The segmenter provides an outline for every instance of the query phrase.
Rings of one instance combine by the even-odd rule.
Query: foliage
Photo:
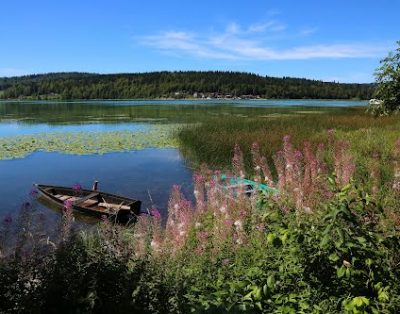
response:
[[[278,78],[238,72],[200,72],[188,71],[186,72],[156,72],[129,74],[103,74],[77,73],[54,73],[6,78],[0,78],[0,97],[4,99],[22,98],[39,99],[128,99],[161,98],[222,97],[233,97],[240,96],[248,98],[260,97],[267,98],[299,98],[322,99],[370,99],[374,88],[373,84],[346,84],[288,77]]]
[[[391,113],[400,111],[400,41],[398,41],[397,44],[399,46],[394,52],[390,52],[388,56],[381,60],[381,66],[377,70],[375,74],[376,78],[376,84],[375,97],[384,102],[377,105],[371,105],[369,110],[376,115],[386,115]]]

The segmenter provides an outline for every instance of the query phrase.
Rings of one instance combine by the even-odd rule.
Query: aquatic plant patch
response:
[[[61,152],[71,154],[98,154],[148,148],[173,148],[177,147],[177,142],[174,138],[174,134],[181,126],[177,124],[169,125],[160,125],[152,126],[149,131],[128,131],[96,132],[73,132],[63,133],[59,132],[49,133],[43,133],[31,135],[0,137],[0,160],[22,158],[36,151]]]

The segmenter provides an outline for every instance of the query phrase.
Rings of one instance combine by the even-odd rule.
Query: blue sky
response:
[[[137,1],[131,0],[68,0],[13,0],[2,2],[0,8],[0,76],[10,76],[26,74],[65,71],[79,71],[105,73],[130,72],[142,72],[164,70],[226,70],[251,72],[263,75],[302,77],[344,82],[373,82],[373,73],[382,57],[395,48],[395,42],[400,39],[400,1],[396,0],[274,0],[204,0],[200,1],[156,0]]]

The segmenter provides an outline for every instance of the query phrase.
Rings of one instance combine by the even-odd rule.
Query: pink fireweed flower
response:
[[[333,129],[329,129],[327,130],[328,140],[329,144],[332,145],[335,141],[335,130]]]
[[[349,151],[350,145],[349,141],[337,141],[334,146],[334,168],[336,176],[337,182],[339,185],[343,185],[348,184],[355,171],[355,166],[353,162],[353,158]]]
[[[80,184],[79,183],[75,183],[72,187],[72,189],[76,192],[78,192],[82,190],[82,188]]]
[[[67,209],[71,209],[73,204],[73,201],[69,199],[65,201],[64,202],[64,208]]]
[[[197,237],[199,241],[200,242],[204,243],[209,237],[209,233],[206,231],[200,231],[197,235]]]
[[[278,185],[279,189],[283,189],[286,184],[285,164],[284,154],[283,151],[278,151],[274,157],[274,160],[276,169],[278,176]]]
[[[265,180],[267,184],[271,185],[273,184],[272,179],[271,171],[270,171],[266,158],[261,156],[260,151],[259,145],[257,143],[253,143],[251,150],[251,152],[253,160],[254,168],[256,172],[256,178],[260,180],[261,178],[261,172],[263,173]]]
[[[174,186],[172,190],[171,196],[168,205],[168,217],[166,225],[165,234],[165,239],[166,243],[172,247],[174,252],[184,245],[184,243],[188,234],[188,230],[194,216],[194,210],[190,201],[188,201],[180,191],[180,186]]]
[[[303,155],[301,151],[297,150],[295,150],[294,155],[294,156],[297,160],[301,160],[303,157]]]
[[[226,206],[221,206],[219,209],[220,212],[222,213],[226,213],[227,211],[227,210]]]
[[[283,138],[284,143],[285,142],[289,142],[290,140],[290,136],[289,135],[285,135]]]
[[[216,187],[216,181],[214,180],[210,180],[208,183],[209,188],[212,189]]]
[[[203,175],[199,174],[200,173],[195,173],[193,177],[194,187],[194,194],[196,203],[196,208],[198,211],[202,211],[204,207],[205,203],[205,184]]]
[[[225,219],[227,220],[224,220],[224,224],[228,226],[232,226],[233,225],[233,221],[229,219]]]
[[[240,176],[244,175],[244,169],[243,154],[238,144],[235,144],[234,151],[234,155],[232,161],[232,165],[234,173],[236,176]]]
[[[162,218],[161,217],[161,215],[157,208],[153,207],[152,207],[150,211],[150,215],[155,218],[158,219]]]
[[[197,173],[193,175],[193,180],[195,184],[200,184],[204,182],[204,179],[202,175],[201,174],[197,174]]]

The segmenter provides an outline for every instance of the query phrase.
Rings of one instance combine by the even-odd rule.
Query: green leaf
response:
[[[339,260],[339,256],[334,252],[335,253],[330,254],[328,257],[329,260],[335,262]]]
[[[275,278],[274,274],[272,274],[268,276],[267,281],[267,286],[272,289],[275,287]]]
[[[267,243],[271,244],[276,237],[277,236],[273,233],[269,233],[267,236]]]
[[[325,234],[320,243],[320,246],[323,248],[325,248],[329,242],[330,240],[331,239],[329,234]]]
[[[351,272],[350,268],[346,268],[345,271],[346,278],[350,278]]]
[[[338,278],[341,278],[345,275],[346,271],[347,268],[343,266],[337,269],[337,274]]]

